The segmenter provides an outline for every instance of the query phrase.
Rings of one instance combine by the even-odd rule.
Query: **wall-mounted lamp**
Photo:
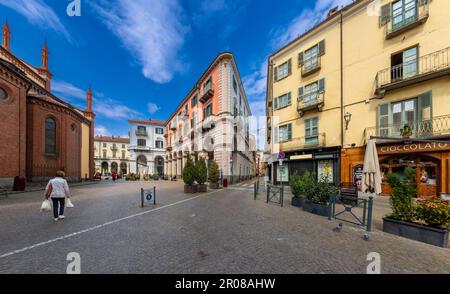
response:
[[[345,126],[346,124],[345,129],[348,130],[348,126],[351,120],[352,114],[348,112],[346,112],[344,116],[345,124]]]

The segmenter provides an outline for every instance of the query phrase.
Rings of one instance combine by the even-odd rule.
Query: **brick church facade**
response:
[[[48,66],[48,49],[45,43],[42,52],[42,61],[40,67],[34,67],[13,54],[10,48],[10,40],[11,36],[9,26],[6,22],[2,29],[2,45],[0,49],[0,149],[0,185],[11,185],[15,176],[26,176],[29,181],[42,181],[54,176],[57,170],[64,170],[69,181],[78,181],[92,177],[95,171],[94,156],[94,122],[95,116],[92,110],[92,90],[88,89],[86,110],[81,110],[63,101],[51,93],[51,82],[52,76]]]

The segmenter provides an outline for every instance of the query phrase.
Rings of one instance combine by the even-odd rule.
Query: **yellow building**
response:
[[[450,23],[448,19],[450,1],[434,0],[385,0],[381,1],[359,0],[339,10],[331,11],[327,19],[274,54],[269,59],[269,71],[267,105],[272,128],[267,140],[273,153],[284,152],[289,161],[283,168],[291,174],[307,167],[320,174],[324,171],[319,164],[325,155],[336,148],[342,149],[339,160],[340,171],[332,171],[336,182],[358,182],[367,140],[376,136],[381,164],[384,174],[395,173],[402,174],[406,166],[416,167],[420,195],[426,196],[450,193],[450,105],[447,101],[450,97]],[[390,185],[383,184],[384,194],[390,194]],[[406,124],[410,126],[412,132],[403,132]],[[291,99],[278,97],[291,92]],[[280,135],[283,142],[277,144],[276,140]],[[274,164],[275,175],[279,168]],[[291,127],[283,126],[291,123]]]

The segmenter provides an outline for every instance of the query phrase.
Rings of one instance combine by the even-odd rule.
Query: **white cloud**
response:
[[[161,109],[157,104],[151,102],[147,104],[147,109],[150,114],[154,114],[155,113]]]
[[[65,38],[70,42],[72,41],[71,37],[69,33],[57,15],[52,8],[47,5],[43,0],[0,0],[0,4],[10,8],[14,10],[18,13],[22,15],[32,24],[40,26],[41,28],[50,29],[54,30],[64,35]]]
[[[142,68],[142,72],[145,77],[158,83],[166,83],[172,80],[174,74],[183,70],[184,66],[179,60],[179,56],[181,48],[184,43],[184,38],[189,29],[181,21],[183,18],[183,13],[178,0],[166,0],[162,1],[156,0],[122,0],[106,1],[102,0],[98,3],[88,2],[98,14],[98,16],[104,23],[120,40],[125,48],[132,53]]]
[[[53,92],[58,96],[66,99],[71,100],[72,98],[83,99],[85,100],[87,96],[86,90],[81,89],[77,87],[70,83],[63,81],[54,80],[51,85],[52,89]]]
[[[300,35],[304,33],[326,17],[330,9],[331,9],[337,6],[342,7],[354,1],[352,0],[317,0],[314,7],[310,9],[304,9],[298,16],[294,18],[288,26],[277,29],[275,32],[273,44],[274,47],[283,44],[283,45],[296,38]]]
[[[101,125],[97,125],[99,126],[95,126],[95,131],[94,129],[95,136],[106,136],[110,135],[110,134],[109,130],[105,127]]]
[[[97,99],[93,96],[93,110],[96,115],[105,117],[111,119],[119,120],[120,119],[130,119],[136,117],[142,117],[141,113],[122,104],[121,103],[109,98]]]

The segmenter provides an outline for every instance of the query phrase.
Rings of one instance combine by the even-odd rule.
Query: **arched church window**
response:
[[[45,153],[48,154],[56,154],[56,123],[55,119],[51,118],[47,118],[45,122]]]
[[[0,88],[0,101],[3,100],[9,99],[8,98],[8,97],[7,93],[4,89]]]

